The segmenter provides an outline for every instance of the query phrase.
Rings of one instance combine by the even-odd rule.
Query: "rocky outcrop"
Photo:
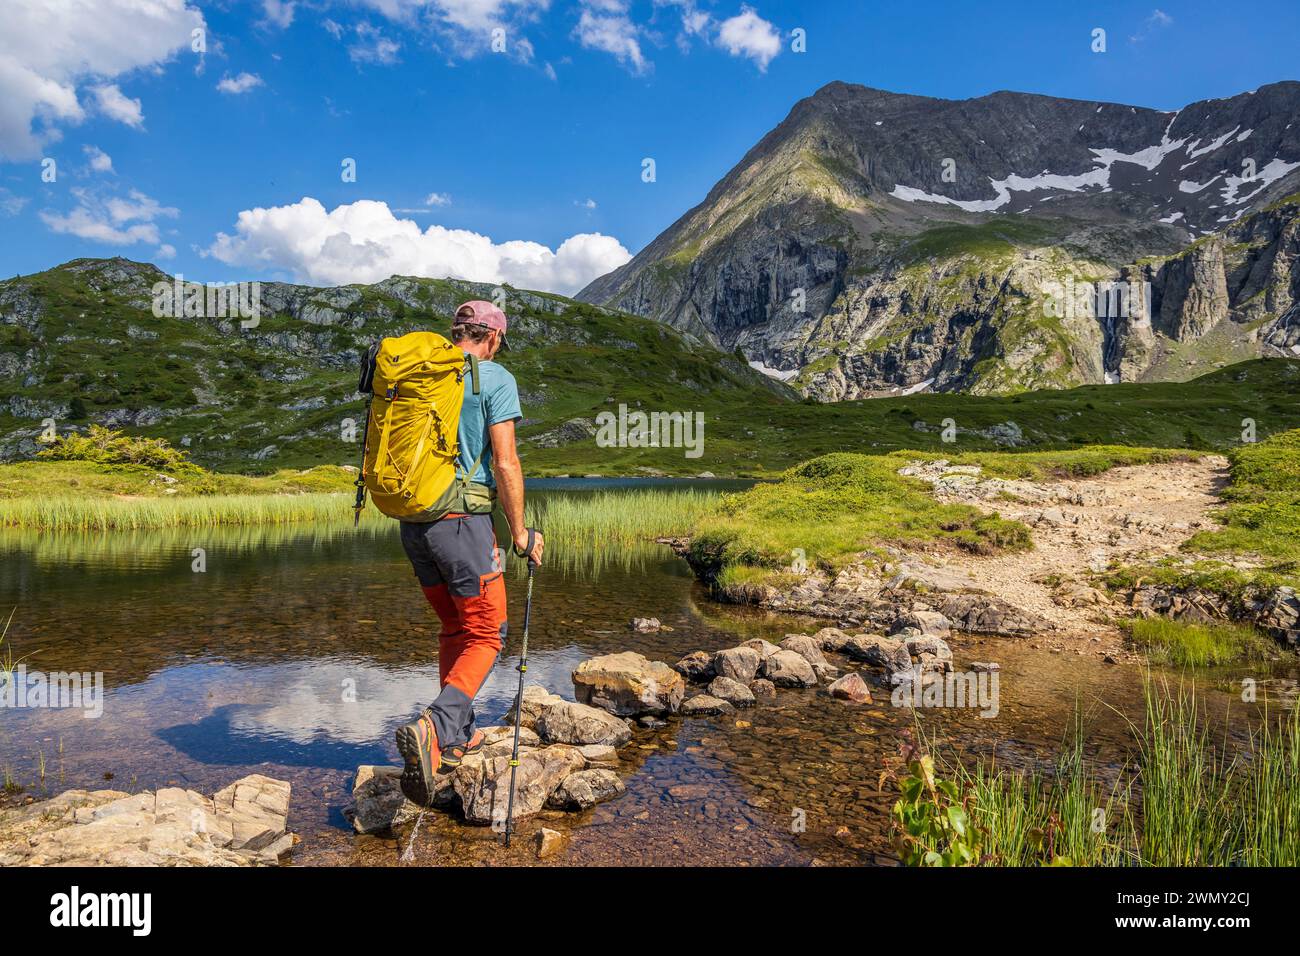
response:
[[[291,789],[289,783],[255,774],[240,779],[209,798],[193,790],[167,788],[131,795],[118,791],[69,790],[56,797],[15,810],[0,811],[0,866],[229,866],[274,865],[296,840],[286,827]]]
[[[588,704],[620,716],[661,715],[675,712],[682,701],[685,691],[685,682],[680,674],[664,662],[652,661],[635,652],[622,652],[588,659],[582,662],[573,673],[575,695],[579,703]]]

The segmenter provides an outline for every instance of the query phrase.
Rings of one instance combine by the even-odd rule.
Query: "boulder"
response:
[[[850,658],[884,668],[891,673],[910,670],[912,663],[910,654],[905,644],[901,641],[870,635],[862,635],[851,638],[844,646],[844,651]]]
[[[590,744],[577,747],[589,764],[617,764],[619,760],[617,750],[614,746],[603,744]]]
[[[589,769],[575,772],[566,777],[549,799],[548,803],[552,808],[570,810],[585,810],[597,804],[621,795],[626,791],[626,786],[617,773],[607,769]]]
[[[716,676],[724,676],[747,684],[754,679],[757,674],[761,658],[759,652],[751,647],[741,646],[717,651],[712,659]]]
[[[828,691],[832,697],[856,703],[872,703],[870,688],[857,672],[850,672],[829,685]]]
[[[778,687],[806,687],[815,686],[818,682],[811,664],[798,653],[788,650],[781,650],[764,661],[761,668],[762,676]]]
[[[749,683],[748,687],[756,699],[764,699],[768,700],[773,699],[777,696],[776,687],[771,681],[763,678],[759,678]]]
[[[734,712],[734,706],[726,701],[707,694],[700,694],[683,702],[679,713],[685,717],[708,716]]]
[[[631,730],[625,721],[603,710],[582,704],[562,700],[547,707],[537,721],[536,730],[541,739],[547,743],[555,743],[575,745],[602,744],[619,747],[631,738]]]
[[[744,642],[739,646],[752,648],[759,653],[760,662],[778,651],[780,648],[771,642],[761,638],[755,638]]]
[[[736,707],[745,707],[752,706],[755,702],[755,696],[748,686],[728,677],[717,677],[708,686],[707,695],[726,701]]]
[[[815,633],[812,638],[824,652],[840,652],[849,639],[849,635],[840,629],[832,627],[825,627]]]
[[[514,726],[510,725],[481,728],[484,735],[484,753],[491,756],[501,753],[508,753],[513,750],[514,732]],[[520,725],[520,748],[541,746],[542,742],[535,730],[529,727]],[[562,699],[556,697],[557,702]]]
[[[649,660],[640,654],[630,651],[590,658],[580,663],[572,674],[577,702],[600,708],[620,716],[635,716],[643,714],[661,715],[675,712],[683,699],[686,685],[682,676],[666,663]]]
[[[951,623],[945,615],[935,611],[918,609],[901,614],[895,623],[895,630],[901,630],[905,628],[914,628],[923,636],[929,636],[946,639],[951,636]]]
[[[805,635],[792,635],[787,636],[781,643],[780,649],[791,651],[800,655],[811,665],[824,665],[828,662],[821,650],[820,644],[812,638]]]
[[[672,668],[688,681],[696,683],[706,683],[714,678],[713,656],[704,651],[696,651],[692,652],[679,660]]]
[[[451,774],[455,790],[460,799],[465,818],[468,822],[481,825],[504,822],[508,813],[511,770],[509,755],[503,755],[466,761]],[[586,760],[575,747],[552,746],[521,752],[517,770],[513,819],[529,816],[543,809],[552,795],[569,775],[584,768]]]
[[[970,633],[1011,637],[1028,637],[1054,630],[1053,625],[1037,615],[1021,610],[1000,598],[988,595],[959,593],[945,596],[940,603],[939,610],[957,629]]]
[[[951,649],[945,640],[936,636],[913,636],[905,639],[904,644],[912,657],[920,657],[928,655],[944,660],[951,661],[952,657]]]
[[[651,617],[652,618],[633,618],[630,623],[633,630],[644,633],[658,631],[663,627],[659,619]]]

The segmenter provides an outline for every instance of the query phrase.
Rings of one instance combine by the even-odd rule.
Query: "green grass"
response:
[[[598,550],[617,549],[663,536],[678,536],[688,534],[702,515],[710,510],[718,496],[715,492],[694,489],[676,490],[645,489],[574,493],[561,495],[547,495],[541,503],[531,500],[527,502],[526,519],[530,526],[541,528],[548,539],[565,542],[567,546]]]
[[[861,553],[891,543],[937,542],[982,554],[1030,547],[1030,532],[1022,524],[982,513],[973,507],[937,503],[925,483],[896,474],[904,456],[877,457],[840,453],[815,458],[788,471],[779,482],[758,485],[744,492],[722,496],[715,511],[699,521],[692,537],[692,553],[701,565],[712,568],[719,581],[756,585],[764,576],[752,570],[743,576],[738,565],[781,573],[801,554],[809,565],[833,570],[850,562]]]
[[[971,817],[981,829],[984,865],[1022,866],[1064,861],[1076,865],[1207,866],[1300,866],[1300,707],[1279,716],[1265,714],[1240,742],[1232,740],[1226,721],[1215,731],[1194,689],[1173,691],[1148,684],[1143,722],[1134,726],[1134,759],[1116,774],[1086,759],[1082,733],[1068,743],[1052,772],[1018,773],[980,762],[971,768],[958,764],[953,771],[962,789],[973,796]]]
[[[1198,624],[1158,617],[1136,619],[1124,623],[1131,641],[1146,652],[1155,663],[1200,668],[1243,662],[1266,660],[1277,651],[1276,644],[1251,626],[1228,623]]]

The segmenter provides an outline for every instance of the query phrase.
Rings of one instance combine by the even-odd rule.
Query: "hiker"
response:
[[[476,728],[473,701],[496,661],[507,635],[507,613],[503,554],[497,547],[490,501],[498,499],[511,530],[516,555],[540,563],[544,546],[541,533],[526,527],[524,519],[524,478],[516,449],[515,426],[522,416],[515,377],[492,359],[506,347],[507,316],[490,302],[476,300],[464,303],[455,312],[450,337],[477,373],[464,375],[464,396],[459,420],[456,471],[489,502],[486,513],[453,512],[431,522],[402,521],[400,538],[424,593],[441,621],[439,660],[441,693],[413,722],[397,729],[397,744],[405,763],[401,786],[408,799],[427,807],[435,788],[435,774],[455,768],[465,756],[482,750],[483,732]]]

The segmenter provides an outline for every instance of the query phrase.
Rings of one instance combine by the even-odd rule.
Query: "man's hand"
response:
[[[515,535],[514,542],[516,553],[530,558],[537,565],[541,565],[544,546],[544,538],[541,531],[534,531],[534,544],[531,552],[528,551],[528,534],[526,529],[523,535]]]

